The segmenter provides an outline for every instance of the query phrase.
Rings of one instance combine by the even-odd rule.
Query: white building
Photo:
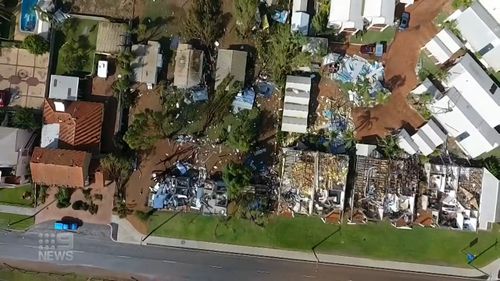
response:
[[[293,0],[292,12],[291,21],[291,30],[294,32],[298,32],[306,36],[308,35],[309,31],[310,16],[307,12],[308,4],[308,0]]]
[[[285,91],[283,114],[281,130],[286,132],[307,133],[308,121],[308,115],[311,85],[311,77],[287,76]]]
[[[51,78],[49,92],[49,98],[54,99],[71,101],[75,101],[78,99],[79,79],[78,77],[58,75],[51,75]]]
[[[132,46],[132,52],[134,55],[134,59],[132,65],[134,72],[134,78],[136,82],[146,83],[150,90],[157,83],[158,77],[158,73],[162,66],[163,61],[162,55],[160,52],[160,44],[155,41],[150,41],[146,44],[140,44]]]
[[[457,15],[452,16],[456,17],[457,27],[459,30],[463,39],[467,41],[466,46],[481,57],[481,62],[487,66],[492,68],[496,71],[500,71],[500,5],[499,1],[491,0],[479,0],[473,2],[472,6]]]
[[[450,69],[448,78],[445,85],[448,89],[444,95],[437,96],[429,108],[435,118],[448,133],[450,136],[454,137],[457,143],[466,154],[473,158],[477,157],[498,147],[500,143],[500,90],[498,85],[494,82],[474,59],[468,53],[454,66]]]
[[[443,131],[435,121],[431,119],[414,134],[411,137],[408,132],[403,129],[400,133],[398,137],[398,143],[401,148],[407,153],[411,155],[418,153],[427,156],[434,152],[438,146],[442,145],[446,140],[446,135]]]
[[[364,5],[363,17],[368,24],[368,28],[375,28],[381,31],[387,27],[394,24],[394,17],[396,4],[396,0],[365,0]]]
[[[0,145],[1,149],[0,158],[0,184],[8,183],[13,184],[22,184],[26,182],[29,174],[28,167],[30,159],[30,152],[32,149],[36,138],[36,134],[30,131],[21,129],[0,126]]]
[[[479,222],[479,229],[486,230],[491,228],[491,223],[495,223],[500,222],[500,181],[486,169],[483,169],[482,186],[482,190],[480,199]]]
[[[443,64],[464,47],[464,46],[460,39],[449,30],[447,29],[443,29],[430,41],[424,46],[424,47],[432,57],[436,60],[438,64]]]
[[[355,33],[359,30],[362,30],[364,25],[363,12],[363,0],[330,0],[330,10],[329,17],[328,26],[339,30],[339,32],[345,31]]]
[[[247,52],[243,51],[224,49],[218,49],[217,63],[216,78],[215,87],[217,88],[220,83],[229,75],[233,76],[233,82],[236,81],[243,83],[245,82],[247,57]]]

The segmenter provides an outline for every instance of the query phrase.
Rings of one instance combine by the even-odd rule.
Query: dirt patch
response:
[[[384,57],[386,86],[391,89],[392,95],[388,103],[384,105],[377,106],[371,109],[358,108],[353,111],[353,117],[356,128],[356,134],[359,139],[369,140],[377,136],[385,136],[393,130],[403,127],[411,128],[418,128],[424,124],[423,118],[413,109],[407,104],[407,96],[411,90],[415,88],[418,82],[417,76],[415,70],[421,49],[438,31],[433,22],[434,18],[439,14],[448,1],[444,0],[429,1],[419,0],[407,10],[411,15],[410,28],[406,31],[397,33],[394,41],[389,47],[388,51]]]
[[[126,19],[134,17],[134,0],[74,0],[70,10],[74,13],[86,14],[91,15],[96,15],[114,18],[121,18]]]
[[[139,97],[136,104],[132,110],[131,116],[143,112],[148,109],[155,111],[162,111],[162,105],[159,93],[155,90],[148,90],[146,84],[142,84],[136,88],[139,92]]]
[[[318,85],[318,93],[314,101],[315,105],[314,105],[313,109],[315,109],[314,114],[315,114],[314,119],[313,130],[319,130],[327,127],[330,122],[330,120],[323,115],[324,111],[327,110],[337,111],[342,109],[344,111],[346,110],[350,112],[350,106],[346,97],[341,91],[337,83],[329,79],[330,78],[322,77]]]
[[[92,188],[91,195],[93,199],[95,194],[102,194],[102,200],[93,200],[98,206],[98,211],[94,216],[87,211],[81,210],[73,210],[71,206],[61,209],[57,208],[55,200],[55,195],[58,189],[54,187],[47,191],[49,195],[46,200],[44,205],[40,206],[38,209],[42,211],[36,215],[35,220],[37,224],[47,221],[54,220],[60,220],[64,217],[70,217],[78,219],[85,223],[102,224],[109,224],[111,220],[113,201],[115,190],[115,184],[111,183],[110,185],[102,187],[97,187],[93,184],[89,187]],[[82,189],[75,189],[71,197],[71,203],[72,203],[78,200],[87,201],[84,197]]]

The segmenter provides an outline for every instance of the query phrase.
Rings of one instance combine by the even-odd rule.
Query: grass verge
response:
[[[364,257],[382,260],[391,260],[418,263],[466,267],[466,255],[463,249],[474,239],[478,237],[478,243],[466,251],[479,256],[474,263],[477,266],[484,266],[500,256],[500,245],[489,248],[500,236],[500,227],[496,227],[493,231],[476,233],[441,229],[429,229],[417,227],[412,230],[397,230],[387,223],[382,223],[362,225],[336,225],[324,224],[319,218],[305,217],[299,217],[291,219],[272,217],[264,229],[247,220],[233,219],[226,223],[217,217],[203,216],[191,213],[177,215],[172,218],[172,213],[158,212],[151,216],[149,226],[150,231],[160,226],[152,235],[192,240],[242,245],[303,251],[310,251],[315,245],[317,252],[342,255]]]
[[[34,219],[33,217],[29,218],[29,216],[5,213],[0,213],[0,228],[5,229],[20,230],[24,230],[28,228],[34,224]],[[15,224],[8,226],[12,223],[15,223]]]
[[[0,188],[0,204],[23,206],[32,207],[33,205],[33,200],[31,199],[23,199],[23,194],[26,192],[31,192],[32,190],[31,185],[29,184],[27,185],[26,185],[14,188]],[[32,196],[33,198],[33,193]]]
[[[387,44],[390,44],[393,40],[396,34],[396,27],[389,27],[384,30],[385,31],[380,32],[376,31],[368,31],[362,36],[360,35],[356,36],[352,36],[349,41],[352,43],[361,44],[368,44],[380,42],[387,42]]]
[[[0,280],[30,281],[32,280],[45,281],[79,281],[92,280],[96,281],[105,279],[99,279],[77,275],[73,273],[54,273],[38,272],[16,268],[8,267],[4,265],[0,265]]]

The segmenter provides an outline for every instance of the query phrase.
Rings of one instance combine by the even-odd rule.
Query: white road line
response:
[[[75,253],[85,253],[85,251],[77,250],[71,250]]]
[[[27,245],[23,245],[23,247],[31,248],[38,249],[39,247],[40,246]]]
[[[129,258],[133,258],[129,256],[118,255],[117,257],[131,259]]]
[[[166,260],[162,260],[162,262],[174,264],[178,263],[176,261]]]
[[[257,273],[264,274],[270,274],[270,272],[266,271],[259,271],[261,270],[257,271]]]
[[[305,275],[303,275],[303,277],[308,278],[317,278],[315,276]]]
[[[224,267],[212,265],[210,267],[218,269],[222,269]]]

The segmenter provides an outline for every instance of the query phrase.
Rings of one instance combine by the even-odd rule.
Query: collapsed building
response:
[[[499,180],[494,177],[487,169],[483,168],[462,167],[455,165],[439,165],[427,163],[425,166],[425,171],[427,178],[427,185],[422,191],[418,204],[418,214],[415,222],[420,225],[425,226],[439,226],[462,230],[476,231],[477,229],[486,230],[490,228],[492,223],[500,221],[500,208],[499,204],[500,200]]]
[[[165,172],[161,171],[155,172],[151,175],[156,185],[150,188],[151,192],[148,204],[151,207],[158,210],[185,210],[192,209],[197,210],[205,214],[211,214],[226,215],[228,202],[227,189],[225,185],[222,181],[215,181],[207,178],[206,170],[203,168],[198,168],[186,163],[177,163],[173,168]]]
[[[279,213],[286,213],[310,215],[320,215],[325,222],[341,223],[343,216],[344,202],[349,160],[348,156],[344,155],[335,155],[324,153],[284,149],[282,164],[282,172],[281,183],[279,193]]]
[[[351,197],[351,212],[349,221],[352,223],[365,223],[368,221],[377,221],[385,219],[390,220],[393,225],[398,228],[409,227],[413,221],[415,197],[419,182],[419,166],[418,161],[414,158],[395,160],[380,159],[358,155],[356,162],[356,168],[353,193]]]

